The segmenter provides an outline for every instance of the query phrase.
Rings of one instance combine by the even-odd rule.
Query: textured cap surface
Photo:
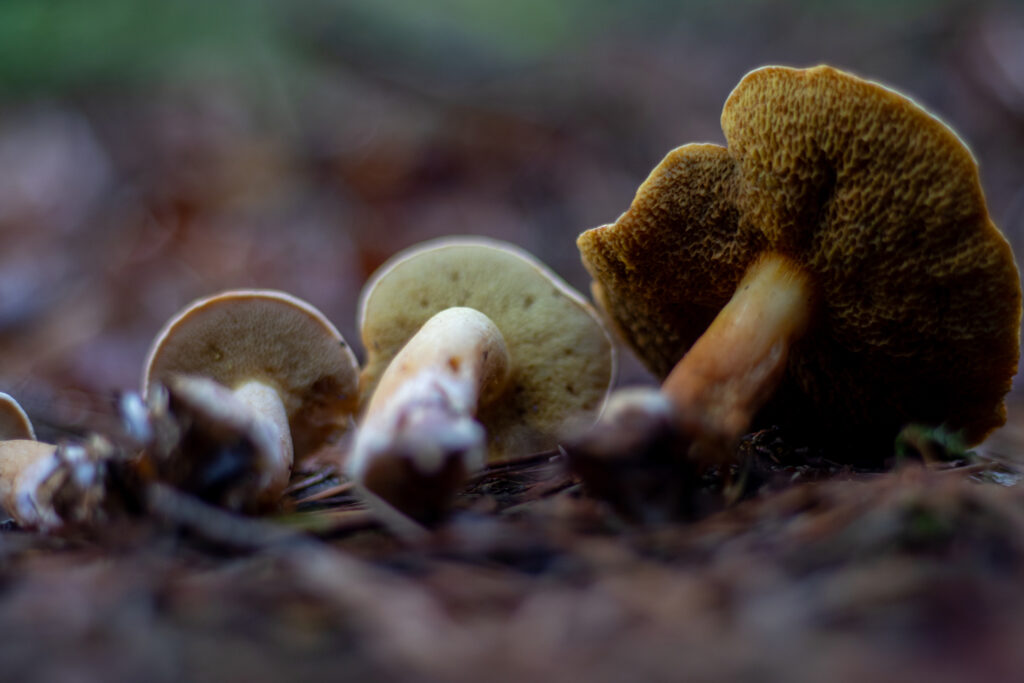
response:
[[[202,375],[232,389],[249,380],[262,381],[277,390],[286,411],[297,458],[313,450],[330,437],[344,431],[357,404],[358,366],[353,354],[335,327],[318,311],[307,303],[284,293],[266,290],[236,290],[196,301],[168,322],[156,339],[148,357],[144,391],[155,381],[162,381],[174,374]]]
[[[908,99],[884,87],[823,66],[805,70],[769,67],[750,72],[728,97],[721,119],[728,146],[690,145],[672,151],[642,185],[629,211],[615,224],[585,232],[578,240],[585,264],[595,279],[595,293],[625,338],[654,372],[664,377],[731,296],[746,267],[766,249],[787,255],[807,269],[816,288],[817,308],[809,331],[791,352],[786,385],[780,393],[820,419],[893,430],[906,421],[946,422],[976,441],[1005,421],[1004,398],[1017,367],[1021,288],[1010,247],[989,218],[973,157],[951,130]]]
[[[502,396],[481,408],[477,417],[487,428],[489,456],[492,460],[555,446],[555,437],[569,419],[595,419],[602,407],[614,373],[613,349],[609,335],[589,304],[552,272],[527,253],[505,243],[478,238],[447,238],[428,242],[401,253],[382,266],[364,289],[360,305],[360,329],[368,357],[362,376],[361,394],[369,397],[391,359],[431,316],[456,305],[472,308],[487,315],[497,326],[505,339],[511,361],[510,377]]]

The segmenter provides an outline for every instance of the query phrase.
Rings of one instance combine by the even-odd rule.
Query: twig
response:
[[[289,495],[308,488],[322,482],[336,473],[330,470],[326,470],[312,475],[304,479],[291,484],[284,490],[283,495]]]
[[[280,523],[298,528],[318,536],[334,536],[378,527],[382,523],[370,510],[360,509],[358,510],[348,510],[298,514],[287,517]]]
[[[932,471],[939,474],[949,474],[953,473],[968,474],[984,471],[999,467],[1001,466],[993,462],[982,462],[952,467],[933,468]]]
[[[514,513],[524,509],[529,505],[546,498],[561,494],[573,493],[581,489],[582,485],[572,480],[567,480],[551,486],[544,488],[530,496],[528,500],[512,505],[501,510],[502,514]]]
[[[299,505],[307,503],[319,501],[347,493],[351,492],[353,488],[353,482],[345,482],[322,490],[316,493],[295,501],[295,505]]]
[[[192,496],[164,484],[156,483],[148,485],[146,493],[146,504],[150,513],[160,519],[185,528],[206,540],[241,549],[257,549],[287,544],[300,544],[312,542],[308,536],[277,524],[241,516],[207,504]]]
[[[515,459],[489,465],[474,477],[474,482],[489,476],[523,468],[533,465],[543,463],[564,455],[564,449],[559,448],[523,456]]]

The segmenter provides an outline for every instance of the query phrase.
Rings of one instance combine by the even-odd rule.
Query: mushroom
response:
[[[98,512],[105,492],[103,476],[103,459],[108,456],[108,444],[100,438],[81,444],[54,445],[37,441],[31,422],[17,401],[6,393],[0,393],[0,504],[22,528],[50,531],[74,522],[85,521]]]
[[[590,304],[532,256],[510,244],[479,238],[445,238],[425,243],[398,254],[380,268],[363,290],[359,308],[360,331],[368,356],[360,381],[365,410],[346,466],[367,500],[401,532],[418,528],[409,522],[430,523],[437,520],[458,488],[486,462],[503,461],[518,454],[553,448],[561,431],[572,422],[592,422],[602,409],[615,370],[612,340]]]
[[[627,342],[653,372],[664,379],[662,390],[698,453],[727,455],[756,416],[793,421],[875,444],[891,439],[905,422],[944,423],[975,444],[1005,421],[1004,399],[1018,363],[1021,292],[1011,247],[989,218],[974,158],[952,130],[899,93],[826,66],[803,70],[770,66],[750,72],[735,88],[723,108],[722,126],[729,147],[697,143],[672,150],[641,186],[631,206],[615,223],[583,232],[577,243],[592,278],[595,297]]]
[[[188,424],[201,426],[205,447],[200,450],[214,460],[200,464],[162,463],[180,484],[195,480],[197,469],[222,467],[217,458],[227,450],[253,463],[239,470],[237,461],[226,466],[235,469],[239,482],[220,482],[218,501],[234,508],[276,503],[288,480],[294,459],[301,459],[346,431],[357,404],[358,364],[338,330],[312,305],[282,292],[266,290],[232,290],[194,302],[167,322],[149,350],[142,391],[151,405],[169,401],[187,414]],[[160,397],[161,386],[167,387],[169,397]]]

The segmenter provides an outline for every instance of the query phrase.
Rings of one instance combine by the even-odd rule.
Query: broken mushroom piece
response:
[[[363,290],[359,312],[361,334],[369,357],[360,379],[365,411],[346,467],[369,502],[399,531],[416,530],[414,522],[435,523],[468,476],[484,464],[555,447],[558,434],[571,422],[592,422],[602,409],[615,370],[612,340],[589,304],[552,272],[527,253],[506,243],[477,238],[445,238],[422,244],[398,255],[382,266]]]
[[[109,444],[97,437],[82,444],[49,444],[36,441],[32,424],[18,402],[6,393],[0,393],[0,504],[21,528],[50,532],[71,523],[89,521],[99,510],[105,495],[104,473],[105,461],[110,455]]]
[[[84,444],[64,443],[56,445],[23,439],[0,441],[0,504],[22,528],[48,532],[76,524],[89,523],[102,513],[106,495],[106,467],[111,455],[110,444],[98,438]]]
[[[288,423],[281,411],[255,409],[231,390],[209,378],[195,375],[175,375],[167,379],[164,393],[151,397],[149,405],[150,423],[155,437],[148,447],[160,481],[171,484],[200,498],[234,510],[243,510],[276,503],[280,484],[276,479],[291,469]]]
[[[236,481],[221,481],[215,488],[223,494],[217,502],[237,508],[276,503],[288,481],[293,463],[342,434],[348,427],[357,404],[358,364],[339,332],[322,314],[306,302],[281,292],[265,290],[233,290],[194,302],[167,323],[154,342],[146,364],[143,391],[151,402],[159,386],[167,386],[171,398],[188,411],[190,424],[201,423],[206,446],[202,450],[213,458],[210,462],[180,469],[185,480],[208,482],[209,471],[200,477],[198,470],[223,466],[228,461],[220,457],[234,448]],[[252,469],[237,468],[238,458],[251,458]]]
[[[653,387],[630,387],[618,390],[612,394],[598,424],[567,439],[564,448],[570,470],[577,476],[586,494],[606,502],[622,519],[645,524],[654,524],[693,516],[697,509],[696,501],[701,482],[696,466],[687,456],[687,444],[679,439],[674,409],[662,393]]]
[[[728,146],[688,144],[671,152],[642,184],[629,210],[614,224],[585,231],[577,241],[597,299],[628,343],[659,377],[697,451],[731,457],[736,440],[759,414],[818,428],[820,432],[875,445],[887,442],[908,422],[948,425],[974,444],[1005,421],[1004,398],[1017,367],[1022,294],[1010,246],[989,218],[974,159],[954,132],[910,100],[889,89],[825,66],[804,70],[768,66],[748,74],[728,97],[721,119]]]

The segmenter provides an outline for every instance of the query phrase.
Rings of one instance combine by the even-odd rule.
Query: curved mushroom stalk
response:
[[[508,382],[510,361],[504,338],[495,324],[485,315],[471,308],[455,307],[437,313],[424,324],[387,366],[370,400],[348,461],[348,471],[370,501],[400,533],[416,528],[409,519],[424,523],[434,522],[469,475],[484,466],[487,434],[475,418],[478,408],[496,398]]]
[[[159,430],[161,437],[154,440],[152,447],[160,477],[184,488],[203,498],[236,510],[277,501],[289,478],[293,453],[286,414],[276,391],[259,382],[248,382],[233,390],[205,377],[192,375],[175,375],[166,379],[166,394],[151,390],[150,411],[154,415],[169,418],[170,434],[164,429]]]
[[[273,388],[262,382],[252,380],[232,389],[232,394],[239,402],[252,410],[254,414],[260,417],[260,427],[265,433],[264,438],[269,444],[273,444],[261,473],[265,482],[265,488],[273,492],[275,496],[281,493],[288,483],[294,459],[294,450],[290,432],[287,413],[279,393]]]
[[[729,452],[750,424],[755,414],[772,395],[784,374],[791,346],[806,330],[811,314],[813,291],[808,274],[790,259],[778,253],[769,253],[762,256],[749,267],[731,299],[720,311],[710,326],[664,380],[663,391],[676,407],[683,429],[694,441],[697,456],[707,460]]]

